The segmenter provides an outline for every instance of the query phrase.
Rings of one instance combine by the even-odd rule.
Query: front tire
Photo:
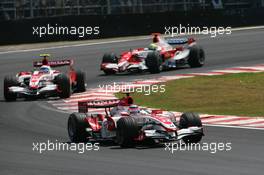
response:
[[[205,59],[205,53],[202,47],[194,45],[194,47],[193,45],[190,49],[190,53],[189,56],[188,63],[192,68],[201,67],[204,65]]]
[[[112,75],[116,74],[116,71],[109,69],[105,69],[107,70],[103,70],[106,76],[107,75]]]
[[[85,90],[85,78],[86,80],[85,75],[85,73],[81,71],[76,71],[76,91],[79,92],[85,92],[86,88]]]
[[[179,124],[179,128],[182,129],[187,128],[193,126],[202,127],[202,123],[200,118],[198,114],[197,113],[187,112],[188,113],[183,113],[180,118]],[[197,134],[195,135],[187,136],[182,138],[183,140],[186,144],[193,143],[197,143],[201,141],[203,135],[201,134]]]
[[[86,130],[85,130],[88,125],[87,124],[84,119],[85,119],[86,115],[84,114],[76,113],[72,113],[68,119],[68,121],[67,128],[69,137],[71,141],[75,143],[84,142],[88,141],[87,137]]]
[[[4,97],[6,101],[15,101],[17,97],[17,94],[9,91],[9,87],[14,86],[18,86],[19,83],[18,82],[15,77],[8,76],[4,78]]]
[[[61,98],[69,98],[71,94],[71,87],[70,80],[67,75],[63,74],[59,74],[55,79],[55,81],[58,86],[58,96]]]
[[[146,65],[148,68],[149,72],[153,74],[158,73],[160,73],[162,70],[162,60],[161,55],[157,52],[152,52],[148,53],[148,54],[145,61],[146,61]]]
[[[117,129],[116,133],[117,143],[122,147],[133,147],[134,145],[134,140],[133,140],[138,134],[138,126],[135,118],[129,117],[122,117],[124,118],[120,118],[117,122]]]

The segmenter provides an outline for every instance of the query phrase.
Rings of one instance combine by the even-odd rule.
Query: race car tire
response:
[[[138,134],[138,127],[136,119],[131,117],[122,117],[117,121],[117,125],[116,136],[117,142],[120,146],[125,148],[126,147],[133,147],[134,145],[134,140],[133,140]]]
[[[116,55],[113,53],[106,53],[103,55],[102,62],[103,63],[116,63],[117,64],[118,63],[118,59]]]
[[[79,92],[85,92],[86,88],[85,90],[85,73],[81,71],[76,71],[76,91]]]
[[[200,118],[198,114],[197,113],[187,112],[188,113],[183,113],[180,118],[179,124],[179,128],[182,129],[187,128],[193,126],[202,127],[202,123]],[[183,141],[187,144],[192,143],[197,143],[201,141],[203,134],[197,134],[195,135],[194,135],[183,137]]]
[[[116,71],[109,69],[105,70],[103,70],[106,76],[107,75],[112,75],[116,73]]]
[[[71,94],[71,87],[70,80],[67,75],[63,74],[60,74],[55,78],[55,82],[58,86],[58,96],[61,98],[69,98]]]
[[[6,76],[4,79],[4,97],[6,101],[15,101],[17,97],[17,94],[12,92],[10,92],[8,88],[12,86],[18,86],[19,84],[15,77],[10,76]]]
[[[158,73],[160,73],[162,70],[162,60],[161,55],[157,52],[152,52],[148,53],[148,54],[145,61],[146,62],[146,66],[148,67],[149,72],[153,74]]]
[[[195,45],[190,48],[190,52],[189,56],[188,63],[190,66],[191,67],[193,68],[198,67],[202,67],[204,65],[205,59],[205,53],[202,47]]]
[[[88,128],[88,124],[84,120],[86,116],[85,114],[77,113],[73,113],[69,116],[68,121],[67,128],[69,137],[71,141],[71,142],[78,143],[82,142],[86,142],[88,141],[86,131],[87,126]]]
[[[117,56],[113,53],[106,53],[103,55],[102,62],[103,63],[109,63],[118,64],[118,60]],[[103,70],[106,76],[107,75],[112,75],[116,73],[116,71],[111,69],[105,69]]]

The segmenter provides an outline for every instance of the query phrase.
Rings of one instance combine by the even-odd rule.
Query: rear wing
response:
[[[120,101],[119,99],[112,99],[108,100],[98,100],[82,101],[78,101],[78,112],[81,113],[88,113],[88,109],[91,108],[95,108],[99,109],[100,108],[104,108],[106,112],[107,107],[108,108],[109,108],[117,106]]]
[[[166,39],[167,43],[171,45],[176,45],[187,44],[188,43],[189,44],[196,41],[195,40],[194,38],[168,38],[170,39]]]
[[[47,63],[43,64],[43,61],[37,61],[33,62],[33,66],[36,67],[41,67],[43,65],[47,65],[51,67],[56,67],[65,66],[69,65],[67,66],[72,66],[74,62],[73,61],[72,59],[67,59],[69,60],[64,59],[66,60],[58,60],[48,61]]]

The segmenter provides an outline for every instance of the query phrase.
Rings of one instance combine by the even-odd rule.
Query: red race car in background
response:
[[[152,42],[147,48],[140,48],[124,52],[118,57],[113,53],[108,53],[104,54],[101,64],[101,69],[106,75],[118,73],[123,72],[137,72],[148,71],[151,73],[158,73],[164,70],[181,67],[187,65],[191,67],[200,67],[204,65],[205,57],[205,53],[202,47],[197,44],[194,38],[171,38],[165,39],[159,34],[155,33],[153,37]]]
[[[110,140],[115,141],[122,147],[129,147],[138,142],[143,142],[147,140],[154,144],[157,143],[174,141],[182,139],[187,143],[198,143],[202,139],[203,131],[202,123],[198,114],[189,112],[182,114],[179,121],[176,121],[176,116],[170,112],[159,110],[152,110],[144,108],[140,108],[134,104],[132,97],[131,98],[128,93],[127,96],[121,99],[93,101],[82,101],[78,102],[78,113],[73,113],[69,116],[68,123],[68,134],[72,142],[84,142],[93,140],[97,141],[104,140]],[[100,108],[105,109],[105,114],[97,113],[90,113],[88,110],[92,108]]]
[[[35,69],[34,71],[20,72],[14,77],[12,76],[6,76],[4,79],[4,96],[6,101],[13,101],[19,98],[25,98],[34,97],[41,98],[53,96],[58,96],[61,98],[69,98],[72,92],[85,92],[85,74],[81,71],[75,71],[73,68],[73,60],[58,60],[48,61],[49,54],[41,54],[41,57],[43,57],[42,61],[32,62]],[[67,74],[57,70],[52,69],[55,67],[60,67],[63,66],[69,66],[69,70]]]

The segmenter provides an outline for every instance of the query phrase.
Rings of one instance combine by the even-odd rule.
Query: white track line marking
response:
[[[227,128],[244,129],[257,130],[264,130],[264,128],[251,127],[243,126],[238,126],[224,125],[209,124],[203,124],[206,126],[220,127]]]

